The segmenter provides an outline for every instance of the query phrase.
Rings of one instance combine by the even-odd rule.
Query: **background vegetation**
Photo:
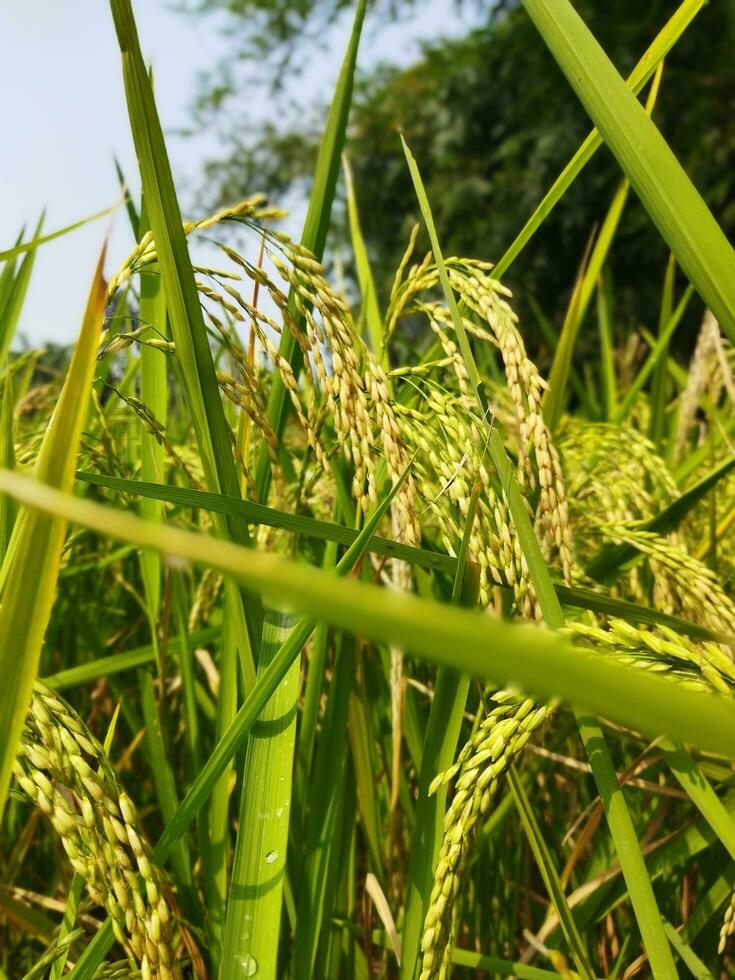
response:
[[[358,2],[336,89],[323,122],[300,241],[284,235],[275,203],[253,194],[184,220],[130,0],[110,0],[143,196],[125,195],[131,253],[99,258],[74,352],[16,351],[14,334],[38,250],[77,228],[24,232],[0,254],[0,720],[0,972],[9,978],[374,978],[428,979],[466,972],[524,978],[730,976],[735,925],[734,474],[735,253],[729,241],[728,66],[694,66],[702,36],[718,52],[732,26],[721,6],[694,0],[650,10],[655,26],[622,4],[591,29],[566,0],[532,0],[495,10],[488,29],[427,55],[419,68],[368,82],[352,107],[365,4]],[[339,9],[227,5],[251,26],[246,43],[284,70]],[[266,140],[225,168],[265,183],[284,173],[284,190],[304,171],[277,150],[290,145],[308,160],[309,135]],[[691,179],[673,151],[679,125],[689,134]],[[456,130],[442,92],[457,92],[464,123]],[[705,78],[724,103],[694,108]],[[626,85],[593,33],[598,31],[631,77]],[[353,282],[341,282],[339,256],[349,251]],[[490,73],[454,90],[464,71]],[[192,259],[191,242],[206,243],[208,259]]]
[[[429,42],[420,61],[406,69],[380,63],[360,75],[347,140],[366,240],[379,293],[384,298],[417,210],[396,133],[403,129],[418,156],[440,234],[448,253],[498,260],[543,195],[587,133],[590,121],[520,4],[511,1],[475,13],[479,25],[464,38]],[[194,123],[216,127],[222,136],[223,154],[207,163],[203,198],[216,207],[257,188],[282,201],[286,192],[307,188],[320,136],[320,112],[292,114],[287,95],[277,121],[254,134],[248,122],[247,96],[256,86],[278,85],[284,61],[293,72],[320,45],[319,35],[343,8],[333,3],[267,5],[264,18],[255,17],[259,4],[228,3],[233,56],[203,84]],[[711,3],[705,7],[666,61],[666,80],[656,107],[656,122],[726,232],[731,235],[735,218],[732,176],[735,150],[732,127],[735,17],[727,4]],[[541,339],[532,301],[559,327],[583,251],[610,204],[620,172],[614,159],[604,148],[566,194],[564,205],[548,218],[508,277],[532,352]],[[667,250],[643,208],[631,200],[618,230],[607,270],[616,283],[617,322],[624,332],[655,324]],[[603,4],[583,1],[575,5],[622,75],[627,76],[671,11],[671,4],[657,0]],[[692,353],[697,319],[691,314],[676,344],[686,353]],[[240,78],[238,54],[257,50],[257,69]],[[333,249],[345,251],[346,229],[344,219],[332,230]],[[397,15],[389,5],[377,5],[371,23]],[[198,14],[223,7],[216,0],[197,5]],[[422,13],[402,10],[400,16],[409,22]],[[582,355],[591,352],[582,337]]]

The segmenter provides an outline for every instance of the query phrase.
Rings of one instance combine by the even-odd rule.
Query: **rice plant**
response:
[[[10,356],[3,367],[0,421],[0,660],[2,664],[0,751],[0,975],[11,978],[439,978],[451,975],[624,977],[729,976],[735,927],[735,662],[735,460],[732,449],[735,354],[735,255],[654,124],[662,61],[702,5],[684,0],[626,84],[566,0],[525,0],[528,12],[596,127],[503,257],[444,256],[417,161],[403,141],[419,216],[383,305],[360,231],[359,195],[343,153],[365,4],[361,1],[328,118],[301,241],[282,233],[280,209],[256,196],[206,216],[182,217],[130,0],[110,0],[143,196],[127,204],[134,244],[128,256],[100,255],[78,341],[64,373],[48,373],[41,351]],[[623,180],[581,269],[546,373],[535,362],[503,275],[603,140],[620,162]],[[659,333],[630,338],[617,326],[605,264],[631,186],[672,250],[663,277]],[[0,345],[7,356],[37,249],[77,226],[43,235],[41,227],[0,254]],[[343,172],[359,294],[344,296],[322,261],[337,185]],[[690,303],[702,321],[690,364],[672,358],[668,344]],[[599,363],[580,365],[574,345],[580,329],[599,331]],[[420,340],[407,361],[394,340],[408,331]],[[211,262],[192,262],[192,240],[207,240]]]

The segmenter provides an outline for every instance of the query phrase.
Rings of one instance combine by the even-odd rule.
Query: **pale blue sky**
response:
[[[135,166],[121,79],[120,60],[108,5],[104,0],[2,0],[0,7],[0,89],[3,93],[4,142],[0,168],[0,249],[12,245],[23,223],[33,225],[43,207],[48,208],[45,229],[50,231],[109,206],[120,197],[112,156],[118,157],[126,174],[134,174]],[[226,49],[216,18],[190,19],[172,11],[165,0],[138,0],[134,4],[144,56],[153,64],[156,80],[156,96],[176,177],[194,183],[203,157],[217,148],[211,136],[193,141],[174,136],[176,129],[186,124],[198,73],[213,66]],[[132,244],[126,217],[120,210],[112,219],[105,218],[40,249],[19,329],[35,346],[46,341],[67,342],[75,338],[94,262],[105,235],[111,231],[109,273],[125,258]],[[433,0],[423,7],[421,22],[380,32],[376,40],[369,29],[359,62],[364,66],[382,57],[405,63],[416,55],[419,37],[460,32],[467,26],[458,21],[452,0]],[[347,35],[348,24],[334,30],[328,49],[314,60],[298,84],[299,95],[327,97],[334,81]],[[266,107],[253,106],[254,116]]]
[[[4,0],[0,8],[0,74],[6,137],[0,170],[0,208],[3,248],[11,244],[23,223],[33,224],[42,208],[47,207],[46,229],[51,230],[112,205],[121,196],[112,160],[117,155],[126,173],[134,174],[135,166],[121,79],[120,60],[108,5],[100,0]],[[112,228],[109,269],[122,260],[131,248],[126,216],[120,210],[113,219],[105,218],[39,250],[20,329],[35,344],[50,340],[67,343],[76,334],[95,258],[106,234]],[[196,73],[222,50],[215,32],[202,32],[155,0],[136,4],[143,48],[156,66],[157,93],[164,125],[172,128],[184,123]],[[180,140],[172,140],[171,151],[178,171],[188,170],[191,163]]]

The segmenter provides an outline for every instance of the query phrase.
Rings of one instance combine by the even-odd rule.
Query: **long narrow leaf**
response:
[[[223,980],[238,980],[254,968],[264,980],[275,980],[277,972],[282,897],[286,863],[296,720],[296,702],[300,675],[299,662],[295,661],[264,710],[250,737],[245,763],[241,801],[219,976]],[[266,613],[259,671],[264,672],[294,624],[292,617],[278,613]]]
[[[652,518],[642,525],[641,530],[665,535],[673,531],[682,520],[735,466],[735,459],[728,459],[718,466],[687,491]],[[604,546],[587,566],[586,575],[600,582],[611,582],[622,567],[641,554],[634,546],[627,544]]]
[[[451,765],[456,748],[469,687],[469,677],[448,668],[441,668],[438,672],[425,736],[419,775],[414,827],[409,856],[405,920],[402,932],[401,980],[413,980],[417,969],[423,925],[430,898],[433,881],[433,871],[441,844],[447,788],[443,783],[432,796],[429,791],[434,777]],[[465,523],[465,529],[459,550],[452,597],[455,604],[473,608],[477,603],[479,588],[478,567],[466,564],[469,544],[475,521],[479,495],[477,486],[471,496]]]
[[[592,157],[603,143],[603,139],[596,128],[586,138],[542,200],[515,239],[495,267],[495,276],[502,277]],[[705,0],[684,0],[662,29],[636,65],[624,84],[637,96],[658,66],[682,35],[691,22],[704,5]]]
[[[260,714],[300,654],[315,626],[314,621],[303,616],[290,632],[286,640],[277,651],[241,707],[232,723],[218,743],[215,750],[201,769],[173,818],[166,827],[154,850],[154,858],[159,862],[165,862],[191,822],[205,804],[217,782],[252,729]],[[352,570],[363,555],[373,531],[385,513],[408,472],[408,467],[366,521],[362,530],[336,567],[333,574],[326,573],[327,580],[332,584],[337,580],[335,576],[345,576]],[[111,922],[109,918],[88,947],[70,975],[74,980],[91,980],[114,939]],[[220,546],[234,548],[238,554],[255,557],[260,553],[219,541]],[[131,516],[133,522],[144,525],[148,523]],[[242,575],[234,574],[232,578],[243,582]],[[77,501],[84,506],[97,506],[81,501]],[[150,525],[165,533],[166,528]]]
[[[223,495],[171,486],[163,486],[84,472],[76,475],[83,482],[162,500],[183,506],[198,507],[217,512],[239,516],[251,523],[278,528],[338,544],[349,545],[356,540],[358,532],[345,526],[279,511],[248,500],[239,500]],[[683,619],[585,588],[554,583],[554,588],[560,601],[565,605],[619,617],[634,622],[666,625],[677,632],[706,639],[724,639],[706,628]],[[438,571],[454,577],[457,569],[457,559],[446,554],[406,545],[373,534],[368,545],[368,550],[377,554],[406,561],[416,566]]]
[[[138,158],[147,212],[156,247],[159,268],[184,388],[201,456],[207,484],[212,491],[220,490],[234,497],[240,497],[240,486],[211,352],[193,272],[165,143],[149,77],[143,59],[130,0],[111,0],[111,7],[122,57],[123,77],[132,131]],[[251,650],[258,651],[263,610],[255,596],[245,596],[245,611]],[[218,533],[244,544],[250,543],[245,522],[216,518],[215,523]]]
[[[0,817],[4,810],[14,760],[34,681],[37,675],[41,646],[53,603],[66,524],[64,520],[30,509],[18,516],[12,545],[5,558],[3,595],[0,607],[0,674],[3,680],[0,690],[0,716],[3,720],[0,730]],[[69,492],[73,482],[82,427],[89,397],[104,309],[105,289],[103,266],[105,253],[104,248],[94,275],[80,334],[62,392],[44,438],[34,469],[35,479]],[[28,569],[33,570],[33,588],[28,588]]]
[[[588,953],[570,909],[549,848],[544,839],[529,799],[514,767],[510,768],[508,779],[514,800],[533,854],[550,898],[558,914],[563,932],[580,976],[590,978],[594,976]]]
[[[621,867],[628,889],[643,943],[655,977],[675,979],[677,975],[670,946],[668,942],[634,826],[613,766],[601,727],[594,717],[578,714],[577,718],[580,732],[601,798],[610,830],[614,840]]]
[[[523,0],[524,6],[606,143],[616,157],[634,189],[686,274],[717,318],[730,340],[735,342],[735,253],[707,206],[662,136],[568,0]]]
[[[357,0],[352,30],[330,108],[319,152],[301,241],[318,259],[322,259],[329,226],[352,97],[355,69],[366,7],[366,0]],[[283,431],[290,403],[287,391],[280,375],[276,371],[267,406],[267,417],[273,431],[280,437]],[[278,354],[291,365],[295,376],[299,374],[301,363],[301,352],[291,331],[283,330]],[[256,487],[260,501],[267,501],[271,472],[267,447],[263,446],[259,456],[256,472]],[[292,294],[289,298],[289,311],[299,324],[301,319]]]
[[[735,722],[728,700],[686,689],[675,682],[621,665],[575,645],[551,631],[517,625],[406,594],[391,593],[374,586],[334,576],[276,555],[254,551],[204,535],[152,524],[130,514],[67,495],[10,471],[0,471],[0,492],[8,493],[28,506],[131,543],[231,575],[242,584],[336,626],[373,639],[395,642],[430,660],[506,685],[515,685],[546,699],[557,697],[655,737],[665,733],[694,747],[730,758],[735,751]],[[257,705],[256,716],[272,691],[270,683],[277,683],[278,669],[274,666],[268,674],[269,684],[260,681],[242,709],[248,718]],[[364,549],[373,529],[368,522],[356,544]],[[226,759],[229,750],[223,746],[220,755]]]

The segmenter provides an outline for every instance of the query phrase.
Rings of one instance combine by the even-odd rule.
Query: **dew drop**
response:
[[[267,864],[271,864],[275,863],[278,858],[278,855],[276,851],[271,851],[266,854],[265,860]]]
[[[256,960],[247,953],[241,960],[241,964],[243,968],[243,975],[247,977],[252,977],[256,975],[258,970],[258,965]]]

